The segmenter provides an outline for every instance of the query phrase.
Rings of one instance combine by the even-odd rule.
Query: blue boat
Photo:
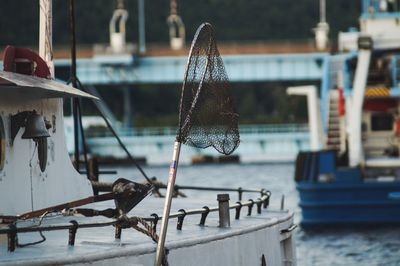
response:
[[[400,22],[400,1],[363,0],[360,21],[360,31],[353,30],[339,34],[338,43],[339,54],[329,55],[323,61],[324,74],[319,91],[313,86],[292,87],[288,89],[288,94],[307,95],[310,132],[310,151],[299,153],[296,160],[295,178],[300,197],[300,206],[302,210],[302,226],[334,224],[353,224],[400,223],[400,139]]]

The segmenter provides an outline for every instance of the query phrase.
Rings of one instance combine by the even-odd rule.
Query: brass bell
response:
[[[29,139],[38,140],[38,139],[50,137],[50,136],[46,128],[45,122],[43,116],[40,115],[34,111],[27,117],[25,128],[25,131],[22,136],[21,138],[24,139]]]

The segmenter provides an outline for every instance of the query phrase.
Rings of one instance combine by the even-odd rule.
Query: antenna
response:
[[[326,0],[320,0],[320,22],[326,22]]]
[[[320,13],[320,20],[316,27],[313,30],[315,34],[315,41],[317,50],[318,50],[322,51],[327,49],[329,40],[328,38],[329,30],[329,25],[326,21],[326,0],[321,0],[319,1]]]
[[[139,36],[139,53],[143,54],[144,53],[146,52],[146,40],[145,29],[145,4],[144,0],[138,0],[138,16]]]

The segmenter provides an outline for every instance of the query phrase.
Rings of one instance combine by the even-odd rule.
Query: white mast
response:
[[[354,167],[364,163],[364,154],[362,144],[362,132],[361,128],[362,114],[364,99],[365,90],[367,83],[367,78],[371,55],[371,49],[361,49],[358,53],[358,61],[353,84],[353,92],[350,112],[348,124],[349,128],[349,160],[350,166]]]
[[[39,54],[46,62],[50,70],[51,76],[53,79],[54,77],[53,50],[52,45],[52,0],[39,0],[40,15],[39,36]]]
[[[314,29],[315,36],[316,48],[319,50],[326,50],[328,45],[329,24],[326,21],[326,0],[320,0],[320,21]]]

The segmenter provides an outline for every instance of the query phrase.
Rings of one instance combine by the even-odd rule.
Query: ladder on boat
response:
[[[335,150],[341,153],[345,152],[346,147],[345,146],[345,141],[344,122],[342,118],[340,117],[339,112],[338,104],[339,100],[339,91],[336,89],[330,91],[329,100],[328,124],[327,128],[326,147],[328,149]]]

